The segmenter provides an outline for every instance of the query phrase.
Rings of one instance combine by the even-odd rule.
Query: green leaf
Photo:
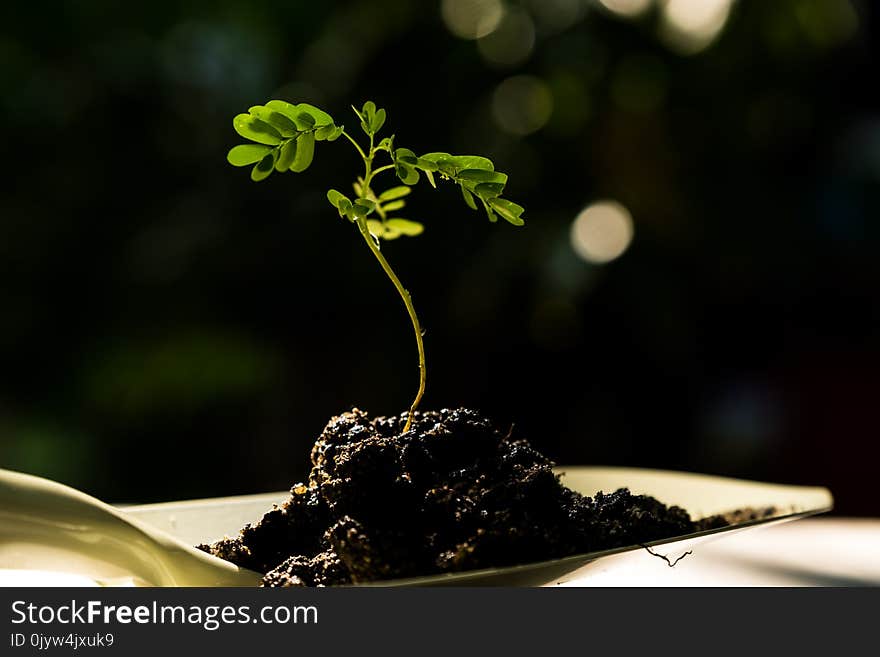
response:
[[[385,212],[389,212],[401,209],[407,204],[404,200],[395,200],[383,205],[381,209]]]
[[[340,192],[334,189],[330,189],[327,193],[327,198],[330,203],[339,210],[342,201],[348,201],[349,204],[351,204],[350,200],[346,196]]]
[[[304,112],[313,118],[316,126],[322,126],[335,124],[333,118],[326,112],[314,106],[307,103],[301,103],[296,106],[298,112]]]
[[[353,207],[354,207],[350,200],[344,197],[339,203],[339,208],[340,216],[346,216],[349,220],[354,221],[356,217],[355,218]]]
[[[437,163],[442,160],[448,160],[452,157],[449,153],[441,152],[433,152],[422,155],[421,158],[427,160]]]
[[[366,224],[369,231],[373,236],[379,239],[383,238],[385,231],[385,227],[383,223],[379,220],[367,220]]]
[[[524,210],[523,207],[506,199],[498,198],[491,198],[488,202],[491,206],[500,216],[513,225],[520,226],[525,223],[520,217]]]
[[[416,236],[424,232],[424,227],[421,223],[401,218],[390,218],[385,223],[386,229],[390,229],[404,235],[412,237]]]
[[[304,171],[309,167],[313,160],[315,139],[314,133],[308,132],[303,132],[297,140],[295,156],[289,170],[298,173]]]
[[[386,120],[386,112],[384,108],[376,111],[372,119],[370,126],[373,134],[378,133],[384,124]]]
[[[422,155],[419,159],[420,162],[424,161],[431,162],[437,165],[437,171],[446,176],[452,176],[455,172],[456,169],[451,160],[452,156],[448,153],[442,152],[434,152]],[[432,180],[432,185],[436,186],[433,182],[433,176],[429,176],[429,180]],[[425,173],[429,173],[427,169]]]
[[[314,119],[314,126],[321,126],[332,125],[334,122],[331,116],[327,113],[307,103],[301,103],[296,105],[280,100],[271,100],[266,103],[266,107],[273,109],[281,113],[295,123],[301,113],[306,113]]]
[[[281,136],[285,138],[293,137],[297,132],[297,127],[293,121],[283,114],[271,108],[260,106],[254,106],[249,109],[249,113],[253,116],[269,124],[276,129]]]
[[[274,127],[285,137],[292,137],[296,135],[297,131],[297,127],[296,123],[280,112],[272,110],[269,115],[269,123]]]
[[[491,207],[488,204],[484,203],[484,207],[488,218],[490,222],[495,223],[497,222],[497,215],[493,212]]]
[[[398,186],[389,189],[381,193],[377,198],[381,201],[389,201],[398,199],[409,195],[412,191],[410,187],[406,186]]]
[[[419,180],[419,174],[417,170],[410,165],[403,162],[397,162],[395,165],[395,171],[399,179],[406,185],[415,185]]]
[[[382,139],[376,148],[384,150],[391,152],[393,145],[393,136],[387,137]]]
[[[272,145],[278,145],[282,140],[280,133],[270,124],[260,119],[249,114],[238,114],[233,121],[233,126],[236,132],[241,136],[261,144]]]
[[[265,107],[272,110],[277,111],[285,116],[292,121],[293,121],[298,113],[297,106],[282,100],[271,100],[266,103]]]
[[[423,170],[427,172],[432,172],[438,170],[438,164],[430,160],[423,158],[417,158],[416,166]]]
[[[485,183],[481,183],[476,185],[473,190],[481,199],[486,200],[500,196],[502,193],[504,188],[504,184],[491,182],[487,182]]]
[[[227,161],[234,166],[240,167],[250,165],[260,161],[268,152],[272,150],[271,146],[256,144],[243,144],[234,147],[227,153]]]
[[[476,210],[478,209],[476,203],[472,194],[462,185],[461,188],[462,194],[466,203],[471,209]]]
[[[275,165],[276,170],[283,173],[289,169],[295,157],[297,149],[296,140],[290,139],[281,145]]]
[[[421,234],[424,230],[424,226],[420,223],[400,218],[393,218],[383,222],[376,220],[368,220],[367,225],[370,232],[377,238],[387,240],[393,240],[403,235],[413,237]]]
[[[375,208],[375,204],[371,201],[367,199],[357,199],[353,204],[353,210],[356,217],[360,218],[368,216]]]
[[[393,157],[395,161],[405,163],[408,165],[414,166],[418,163],[419,159],[412,150],[404,148],[399,148],[395,150]]]
[[[464,156],[452,156],[448,158],[458,170],[473,169],[479,169],[493,171],[494,167],[493,163],[487,157],[466,155]]]
[[[251,172],[251,179],[256,182],[261,181],[268,177],[272,173],[275,163],[275,151],[273,150],[263,157],[253,168]]]
[[[376,105],[371,101],[366,101],[360,111],[353,107],[352,108],[360,119],[363,132],[368,135],[372,136],[375,132],[372,127],[376,112]]]
[[[342,133],[343,128],[340,126],[336,126],[331,124],[318,128],[315,132],[315,137],[317,141],[321,141],[325,140],[329,141],[333,141],[339,137]]]
[[[451,161],[446,159],[438,161],[438,171],[443,175],[449,177],[454,177],[457,171],[457,169]]]
[[[481,169],[463,169],[457,173],[456,178],[470,182],[481,183],[495,183],[506,184],[508,178],[506,174],[489,170]]]
[[[299,129],[303,131],[310,130],[315,127],[315,118],[307,112],[299,112],[295,120],[296,124]]]

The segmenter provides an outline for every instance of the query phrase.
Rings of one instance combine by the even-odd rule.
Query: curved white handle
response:
[[[123,512],[79,491],[59,483],[31,475],[0,469],[0,568],[49,570],[80,574],[101,581],[130,577],[141,584],[156,586],[254,586],[260,584],[260,575],[207,554],[137,520],[129,517]]]

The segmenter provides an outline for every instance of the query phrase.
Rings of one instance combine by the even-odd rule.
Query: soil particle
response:
[[[407,415],[371,418],[359,409],[332,418],[311,449],[312,468],[308,482],[295,484],[287,501],[267,512],[260,521],[245,526],[237,537],[198,547],[221,558],[265,574],[263,586],[327,586],[511,565],[642,543],[726,525],[730,520],[720,515],[695,523],[681,507],[667,507],[652,497],[631,494],[627,489],[585,497],[563,486],[551,469],[553,464],[523,440],[516,439],[473,410],[457,409],[417,413],[410,431],[401,434]]]

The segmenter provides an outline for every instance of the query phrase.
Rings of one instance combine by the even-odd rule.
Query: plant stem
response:
[[[405,426],[403,430],[404,434],[410,429],[415,411],[419,405],[426,388],[426,372],[425,355],[422,331],[412,300],[410,293],[405,289],[388,262],[379,249],[374,237],[369,232],[365,219],[358,219],[357,224],[362,236],[370,249],[397,290],[405,305],[414,330],[418,348],[420,377],[418,392],[410,408]]]
[[[394,168],[394,164],[389,164],[378,168],[374,171],[372,172],[374,176],[384,171],[389,170]]]
[[[353,145],[357,150],[361,157],[366,161],[367,157],[360,145],[343,129],[342,133]]]
[[[425,355],[422,331],[410,294],[404,287],[386,259],[381,252],[376,240],[369,231],[365,216],[357,219],[356,223],[361,234],[370,250],[378,261],[398,292],[404,303],[410,318],[414,331],[418,347],[420,376],[418,392],[409,410],[403,433],[409,431],[416,411],[424,394],[426,386],[426,372]],[[395,168],[393,164],[382,166],[373,171],[372,167],[373,159],[377,151],[374,144],[374,138],[371,134],[368,155],[352,137],[343,130],[343,133],[355,147],[363,159],[365,170],[359,197],[364,200],[373,194],[370,185],[373,176],[383,171]]]

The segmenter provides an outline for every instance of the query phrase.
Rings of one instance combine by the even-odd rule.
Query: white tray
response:
[[[731,526],[653,542],[646,545],[675,558],[703,541],[722,538],[736,532],[760,526],[766,526],[828,511],[834,505],[831,493],[825,488],[763,483],[691,473],[630,468],[569,466],[558,468],[566,485],[585,495],[593,495],[600,490],[608,492],[627,486],[633,493],[651,495],[668,505],[680,505],[696,518],[746,507],[764,508],[773,507],[775,512],[767,517]],[[258,520],[272,505],[281,503],[288,496],[287,492],[183,501],[127,507],[126,512],[191,544],[213,541],[226,535],[235,535],[244,524]],[[538,585],[562,583],[576,577],[581,579],[589,569],[625,567],[625,561],[612,556],[644,548],[640,544],[606,551],[584,554],[533,564],[382,582],[377,584],[388,586],[413,585],[450,585],[471,586],[494,585]]]

